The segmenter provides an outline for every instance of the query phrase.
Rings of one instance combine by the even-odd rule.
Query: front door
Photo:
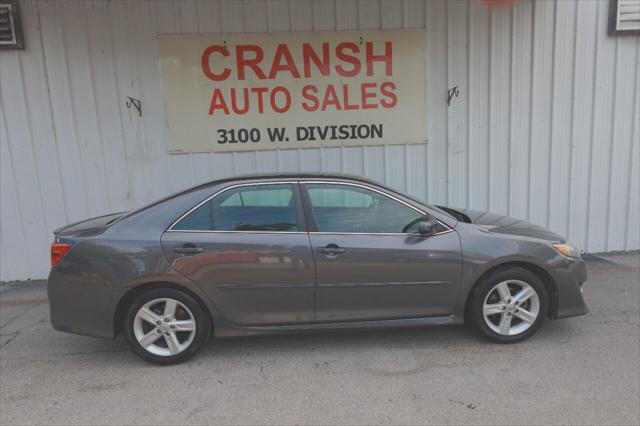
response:
[[[426,237],[418,235],[411,229],[404,231],[405,226],[424,214],[420,211],[380,191],[354,184],[336,183],[305,183],[308,219],[314,222],[310,237],[316,268],[316,322],[391,319],[447,315],[453,312],[459,288],[461,265],[461,249],[457,233],[441,225],[440,233]]]
[[[300,198],[296,183],[273,183],[269,184],[247,184],[230,188],[202,204],[187,215],[163,235],[162,244],[169,261],[176,270],[189,278],[202,288],[212,302],[227,320],[240,325],[269,325],[313,322],[314,282],[314,267],[307,234],[303,224],[304,218],[300,209]]]

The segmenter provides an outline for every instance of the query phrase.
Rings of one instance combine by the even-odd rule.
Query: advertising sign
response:
[[[248,151],[252,150],[418,143],[426,142],[425,32],[345,32],[302,34],[240,34],[185,36],[164,36],[160,38],[160,63],[168,128],[170,152]]]

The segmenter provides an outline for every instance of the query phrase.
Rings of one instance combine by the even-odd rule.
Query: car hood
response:
[[[490,232],[520,236],[539,239],[554,242],[566,242],[565,238],[545,228],[526,221],[491,212],[468,209],[456,209],[438,206],[442,209],[456,217],[459,221],[476,225],[485,229]]]

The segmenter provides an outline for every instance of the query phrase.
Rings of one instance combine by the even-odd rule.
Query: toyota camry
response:
[[[145,360],[160,364],[174,364],[188,359],[211,338],[324,330],[383,328],[468,323],[487,338],[500,343],[515,343],[533,335],[546,320],[586,314],[587,310],[581,293],[587,271],[578,249],[556,233],[523,221],[496,214],[430,205],[364,178],[322,174],[282,174],[239,177],[214,181],[190,189],[131,212],[106,215],[62,227],[54,232],[48,288],[52,324],[57,330],[107,338],[123,333],[134,352]]]

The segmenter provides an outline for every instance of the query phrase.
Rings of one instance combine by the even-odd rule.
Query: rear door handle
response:
[[[203,252],[203,248],[197,247],[191,243],[187,243],[180,247],[175,247],[174,250],[175,253],[184,254],[195,254]]]
[[[341,248],[335,244],[330,244],[326,246],[318,248],[317,251],[324,254],[328,256],[335,256],[335,255],[344,253],[347,251],[343,248]]]

